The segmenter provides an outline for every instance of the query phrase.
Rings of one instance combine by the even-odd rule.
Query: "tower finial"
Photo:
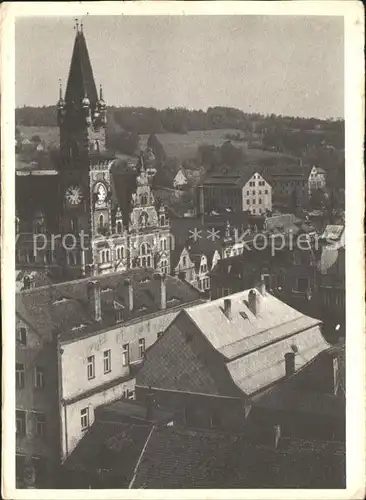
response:
[[[76,29],[76,32],[79,33],[79,19],[77,18],[75,18],[75,24],[74,29]]]
[[[103,101],[103,88],[101,83],[100,86],[100,101]]]
[[[83,33],[83,23],[81,20],[80,25],[80,32]]]

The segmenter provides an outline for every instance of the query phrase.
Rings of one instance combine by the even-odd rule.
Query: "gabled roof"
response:
[[[82,31],[77,30],[74,45],[70,68],[65,97],[65,100],[68,105],[74,102],[75,106],[79,107],[83,98],[87,96],[91,104],[91,107],[94,108],[98,100],[98,96],[88,51],[84,34]]]
[[[159,293],[159,284],[154,278],[155,271],[151,269],[138,269],[125,272],[55,284],[16,293],[16,312],[37,331],[46,338],[50,338],[53,331],[61,334],[61,340],[67,341],[92,335],[106,328],[116,325],[116,318],[114,305],[115,301],[123,306],[123,320],[119,324],[134,320],[138,321],[151,314],[162,314],[166,312],[160,309],[156,299]],[[167,309],[176,308],[201,299],[200,293],[192,286],[176,277],[166,276],[166,291]],[[101,292],[102,322],[96,322],[91,313],[88,302],[88,283],[96,280],[100,282]],[[124,283],[124,279],[130,279],[132,283],[134,296],[134,308],[131,312],[127,306],[128,290]]]
[[[296,371],[304,366],[328,346],[321,333],[319,320],[306,316],[287,305],[268,293],[259,294],[259,312],[255,316],[248,306],[248,296],[250,291],[246,290],[232,295],[223,299],[219,299],[196,306],[186,308],[180,315],[187,315],[199,331],[222,356],[231,377],[234,382],[245,394],[250,395],[283,378],[285,374],[285,353],[295,351]],[[231,319],[224,314],[224,299],[230,300],[231,308]],[[179,326],[179,318],[174,322]]]

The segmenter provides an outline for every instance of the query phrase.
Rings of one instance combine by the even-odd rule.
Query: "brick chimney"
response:
[[[159,291],[157,299],[158,301],[159,307],[162,311],[166,309],[166,276],[159,273],[155,273],[154,275],[154,279],[159,282]]]
[[[134,307],[134,306],[133,287],[130,279],[126,279],[124,282],[124,285],[128,288],[127,301],[127,307],[129,311],[133,311]]]
[[[292,376],[295,372],[295,353],[293,352],[289,352],[285,354],[285,376],[288,377]]]
[[[253,315],[258,316],[260,312],[260,293],[254,289],[253,289],[249,291],[248,298],[248,306]]]
[[[101,295],[100,282],[95,280],[88,282],[88,301],[91,313],[95,321],[99,322],[102,320],[101,305]]]
[[[226,317],[230,320],[232,319],[232,318],[231,299],[226,298],[225,300],[224,298],[224,313]]]

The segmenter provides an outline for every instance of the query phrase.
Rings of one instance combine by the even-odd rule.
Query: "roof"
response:
[[[235,169],[226,165],[222,165],[215,168],[206,174],[202,180],[201,185],[206,186],[219,186],[223,185],[232,186],[243,187],[252,177],[256,173],[261,174],[261,168],[256,166],[251,166],[247,165],[241,169]]]
[[[92,109],[94,109],[98,100],[98,96],[88,51],[84,34],[82,31],[77,30],[74,45],[69,73],[65,96],[65,100],[68,105],[74,102],[75,106],[80,106],[83,98],[87,96],[90,101]]]
[[[118,325],[134,320],[139,321],[146,316],[153,314],[165,314],[164,310],[160,310],[157,300],[159,285],[154,278],[155,271],[151,269],[136,269],[121,273],[115,273],[98,277],[101,289],[102,322],[95,322],[88,306],[88,284],[97,279],[88,278],[46,286],[20,292],[16,296],[16,312],[32,327],[47,338],[51,335],[52,331],[61,334],[61,341],[68,341],[91,335],[116,324],[115,313],[115,306],[116,302],[123,310],[123,321]],[[166,286],[167,310],[180,307],[202,299],[199,292],[192,286],[176,277],[166,276]],[[134,309],[130,312],[127,306],[128,290],[124,283],[125,279],[130,279],[134,290]]]
[[[134,400],[120,399],[99,407],[96,410],[96,417],[98,421],[124,421],[136,420],[136,423],[141,422],[147,423],[152,422],[156,423],[172,419],[172,413],[165,410],[154,405],[152,417],[147,418],[147,409],[141,402]]]
[[[344,229],[345,229],[344,225],[327,225],[325,228],[321,238],[326,240],[329,241],[329,240],[334,241],[340,241],[343,236],[343,241],[344,239]]]
[[[154,428],[147,441],[130,488],[160,489],[187,488],[204,488],[208,489],[225,488],[305,487],[310,488],[329,487],[345,487],[345,449],[343,443],[335,442],[307,441],[300,439],[281,438],[279,447],[249,443],[245,437],[209,431],[195,431],[172,428]]]
[[[320,321],[302,314],[268,293],[262,295],[257,292],[260,302],[260,312],[255,316],[248,307],[248,289],[225,298],[186,308],[184,312],[215,349],[224,357],[227,368],[233,381],[246,394],[252,394],[260,390],[283,377],[285,373],[285,353],[296,349],[296,369],[298,370],[304,366],[320,352],[328,347],[320,331]],[[224,299],[231,301],[231,320],[224,313]]]

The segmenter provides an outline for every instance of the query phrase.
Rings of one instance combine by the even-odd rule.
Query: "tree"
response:
[[[41,143],[41,139],[39,135],[33,135],[31,139],[31,141],[37,143]]]

